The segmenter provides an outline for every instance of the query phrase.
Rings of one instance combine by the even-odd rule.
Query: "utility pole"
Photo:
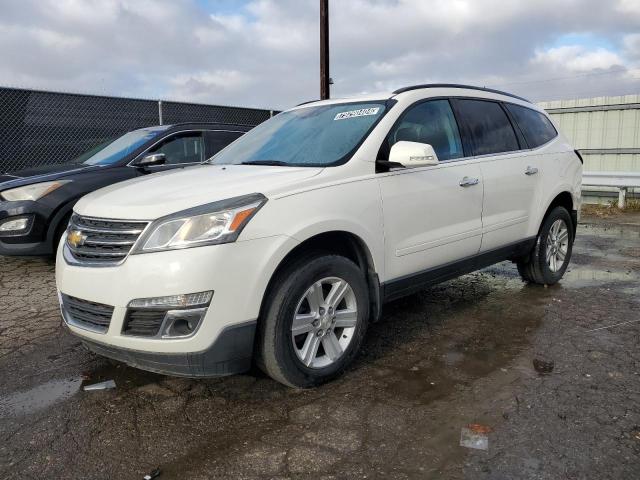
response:
[[[329,99],[330,97],[329,55],[329,9],[328,0],[320,0],[320,99]]]

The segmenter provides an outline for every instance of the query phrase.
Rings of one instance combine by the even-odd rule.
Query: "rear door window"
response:
[[[241,136],[245,132],[237,131],[204,131],[205,139],[205,143],[206,157],[209,158],[216,154],[221,150]]]
[[[399,122],[392,129],[388,136],[380,156],[381,159],[388,158],[390,148],[399,141],[408,141],[429,144],[434,148],[439,160],[449,160],[463,157],[463,150],[457,124],[448,100],[442,99],[423,102],[408,108]]]
[[[164,154],[166,159],[165,165],[170,165],[194,163],[199,163],[204,161],[204,154],[202,132],[189,132],[169,137],[148,152],[152,154]]]
[[[543,114],[529,108],[513,104],[504,104],[515,120],[523,134],[527,143],[530,148],[535,148],[544,144],[556,137],[557,133],[555,128],[548,118]]]
[[[520,148],[515,132],[507,115],[499,103],[491,101],[467,99],[455,99],[454,103],[458,116],[464,124],[472,146],[474,155],[484,155],[515,151]]]

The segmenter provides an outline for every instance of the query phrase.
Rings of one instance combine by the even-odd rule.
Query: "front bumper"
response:
[[[45,205],[34,201],[4,201],[0,200],[0,222],[10,219],[27,217],[31,218],[29,227],[25,232],[6,234],[0,233],[0,255],[51,255],[53,252],[52,247],[52,243],[48,237],[48,226],[51,224],[52,210]]]
[[[121,360],[144,369],[180,375],[201,375],[236,370],[249,354],[245,351],[238,355],[220,355],[220,343],[227,334],[228,329],[256,322],[259,315],[262,299],[272,274],[285,254],[299,243],[287,236],[274,236],[259,239],[187,249],[128,256],[121,265],[109,267],[86,267],[67,264],[62,255],[63,245],[59,248],[56,267],[56,279],[58,290],[65,295],[113,307],[108,329],[102,333],[67,324],[72,332],[83,339],[91,349],[106,356]],[[213,297],[200,326],[194,335],[187,338],[168,338],[136,337],[122,334],[128,304],[135,299],[185,294],[213,290]],[[236,345],[239,350],[247,345],[246,336],[250,336],[253,346],[253,328],[244,327],[241,341],[224,341],[224,345]],[[228,361],[232,362],[232,367],[220,364]]]
[[[99,355],[115,360],[123,362],[133,367],[165,375],[192,377],[208,377],[229,375],[244,372],[250,368],[252,359],[254,335],[257,321],[229,327],[222,331],[212,346],[203,352],[185,353],[159,353],[140,351],[120,348],[83,339],[83,344],[91,351]]]

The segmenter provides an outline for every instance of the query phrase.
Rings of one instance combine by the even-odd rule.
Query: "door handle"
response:
[[[458,184],[462,187],[466,187],[470,186],[477,185],[479,182],[478,178],[473,178],[465,176]]]
[[[538,168],[529,166],[526,167],[525,174],[528,175],[533,175],[538,173]]]

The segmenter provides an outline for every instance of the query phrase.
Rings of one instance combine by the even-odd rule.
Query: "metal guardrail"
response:
[[[618,207],[623,210],[626,205],[626,196],[629,188],[640,188],[640,172],[600,172],[584,171],[582,178],[582,186],[608,187],[617,188],[619,193],[618,198]]]

